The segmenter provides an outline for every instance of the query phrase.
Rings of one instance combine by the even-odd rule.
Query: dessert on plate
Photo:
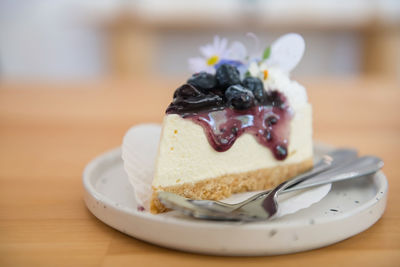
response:
[[[312,108],[308,102],[305,87],[290,79],[289,73],[298,63],[303,55],[305,46],[303,38],[297,34],[288,34],[281,37],[259,55],[249,54],[243,44],[235,42],[228,46],[227,40],[215,36],[214,43],[200,48],[204,57],[190,59],[189,63],[194,73],[187,81],[175,90],[172,101],[168,107],[164,118],[158,152],[152,177],[144,179],[136,177],[129,169],[131,157],[127,156],[133,148],[129,143],[129,136],[125,137],[122,148],[124,161],[130,179],[133,184],[139,204],[152,213],[159,213],[166,210],[157,197],[158,191],[168,191],[193,199],[206,199],[219,200],[240,192],[268,189],[311,168],[313,164],[312,131]]]

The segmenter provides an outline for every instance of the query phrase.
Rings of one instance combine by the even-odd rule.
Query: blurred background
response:
[[[0,0],[0,80],[26,80],[67,81],[94,80],[107,78],[118,79],[161,76],[179,78],[189,76],[187,58],[201,55],[197,47],[210,42],[215,34],[234,40],[239,40],[251,47],[251,40],[244,35],[248,32],[254,32],[260,39],[265,46],[282,34],[289,32],[298,32],[304,36],[307,47],[303,60],[294,71],[294,75],[317,77],[381,76],[399,80],[400,74],[400,0],[326,0],[322,1],[300,0],[218,0],[187,1],[183,0],[138,0],[134,1],[88,0]]]

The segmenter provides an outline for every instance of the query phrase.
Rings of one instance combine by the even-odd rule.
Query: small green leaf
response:
[[[271,53],[271,47],[269,46],[264,50],[262,59],[265,60],[269,58]]]

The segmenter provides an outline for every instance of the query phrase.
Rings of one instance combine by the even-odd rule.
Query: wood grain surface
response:
[[[132,125],[145,122],[160,122],[173,92],[180,82],[148,79],[125,81],[110,81],[79,83],[60,83],[52,84],[21,82],[0,84],[0,266],[240,266],[396,266],[400,266],[400,89],[398,82],[374,78],[340,79],[323,78],[301,80],[307,87],[314,111],[314,139],[337,146],[349,146],[358,148],[361,154],[376,154],[385,160],[384,171],[389,181],[389,191],[388,206],[381,220],[363,233],[331,246],[303,253],[270,257],[222,257],[190,254],[156,246],[127,236],[107,226],[93,216],[84,206],[81,176],[84,167],[94,156],[119,145],[126,130]]]

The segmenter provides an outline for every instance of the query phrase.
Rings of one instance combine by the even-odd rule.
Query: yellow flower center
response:
[[[219,57],[216,55],[211,56],[207,61],[207,64],[210,66],[214,65],[219,61]]]
[[[266,80],[268,77],[268,70],[264,70],[263,72],[264,76],[264,80]]]

